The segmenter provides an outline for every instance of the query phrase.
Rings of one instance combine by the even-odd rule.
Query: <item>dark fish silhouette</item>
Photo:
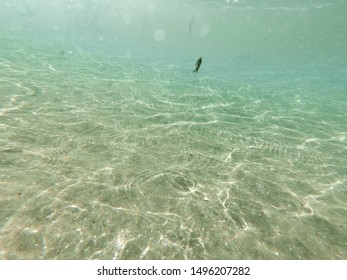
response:
[[[197,73],[201,65],[202,61],[202,57],[200,57],[197,61],[195,65],[196,67],[194,71],[192,71]]]

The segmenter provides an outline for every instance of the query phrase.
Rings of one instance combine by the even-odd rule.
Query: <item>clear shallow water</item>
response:
[[[304,64],[286,68],[286,65],[265,65],[259,61],[242,63],[236,60],[215,63],[207,57],[198,76],[191,74],[193,62],[185,55],[175,57],[177,64],[171,64],[172,57],[147,60],[143,57],[109,55],[103,52],[94,52],[58,39],[31,36],[23,33],[2,31],[1,35],[0,62],[0,257],[4,259],[347,259],[347,208],[347,124],[346,67],[314,67]]]

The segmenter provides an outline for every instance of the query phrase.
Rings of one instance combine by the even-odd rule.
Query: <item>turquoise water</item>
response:
[[[135,10],[135,1],[117,2],[106,12],[105,7],[110,1],[86,1],[84,18],[68,17],[83,5],[78,1],[57,1],[53,4],[37,1],[0,1],[2,11],[0,37],[0,258],[5,259],[347,259],[347,86],[346,41],[335,27],[344,27],[340,12],[346,7],[345,1],[304,4],[267,2],[241,1],[173,1],[165,10],[162,1],[143,1],[151,14],[141,17],[142,6]],[[178,22],[179,27],[170,26],[170,16],[180,13],[183,23]],[[203,55],[203,63],[198,74],[192,73],[196,59]],[[236,20],[238,25],[227,28],[217,20]],[[260,40],[260,30],[267,30],[270,39]],[[146,22],[142,32],[137,20]],[[274,18],[281,21],[280,25],[270,23]],[[299,24],[303,26],[301,32],[294,32]],[[181,38],[180,24],[186,26]],[[114,20],[116,28],[111,32],[110,25]],[[110,18],[111,11],[122,11]],[[118,16],[123,25],[117,25]],[[320,21],[326,16],[325,25]]]

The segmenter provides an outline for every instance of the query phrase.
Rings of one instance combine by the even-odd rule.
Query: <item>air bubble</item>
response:
[[[132,20],[132,18],[131,14],[124,14],[122,19],[123,23],[128,24],[130,24]]]
[[[158,41],[159,42],[163,41],[164,39],[165,41],[166,36],[166,32],[164,30],[160,29],[159,29],[155,31],[153,35],[154,40]]]
[[[199,31],[200,36],[205,36],[209,34],[210,32],[210,26],[207,24],[206,24],[202,26]]]

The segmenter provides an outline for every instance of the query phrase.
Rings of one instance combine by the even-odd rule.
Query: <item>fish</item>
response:
[[[196,67],[194,71],[193,70],[193,74],[195,71],[197,73],[201,65],[202,61],[202,57],[200,57],[197,61],[195,65]]]

